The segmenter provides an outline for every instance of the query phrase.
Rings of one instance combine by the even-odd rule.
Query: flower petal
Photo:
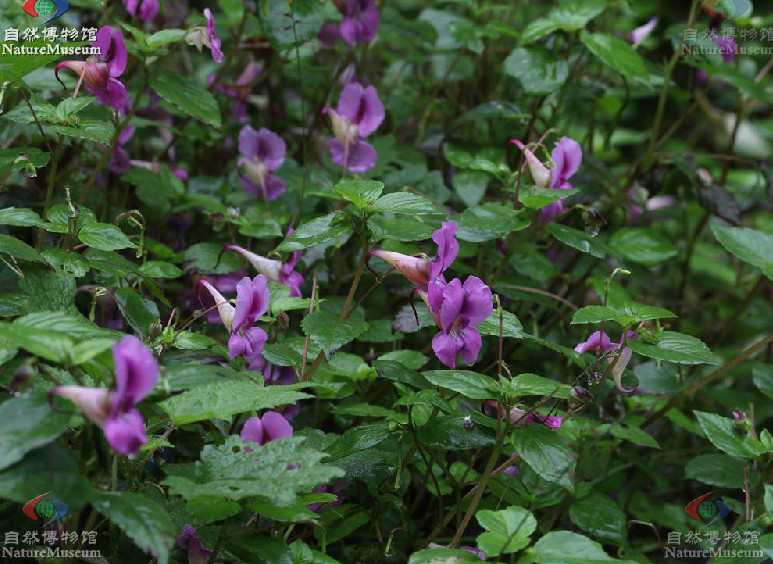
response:
[[[254,442],[259,444],[262,446],[266,443],[263,423],[260,417],[250,417],[245,423],[240,433],[240,436],[243,442]]]
[[[465,295],[461,282],[458,278],[454,278],[451,282],[447,284],[443,290],[443,299],[439,316],[441,327],[444,331],[449,332],[457,319],[464,305]]]
[[[280,414],[270,410],[261,417],[267,442],[282,438],[293,436],[293,429],[290,423]]]
[[[114,450],[123,454],[135,454],[139,451],[139,447],[147,442],[144,421],[140,413],[135,410],[130,410],[117,417],[108,417],[105,422],[103,430],[105,437]]]
[[[256,133],[257,141],[257,149],[255,155],[272,171],[280,167],[284,161],[286,152],[286,147],[285,143],[281,137],[266,128],[262,128]]]
[[[455,368],[456,362],[456,357],[461,345],[452,335],[441,331],[435,335],[432,341],[432,347],[437,357],[442,363],[451,368]]]
[[[442,227],[434,232],[431,239],[437,244],[438,248],[436,256],[430,263],[430,279],[433,279],[443,272],[454,262],[459,250],[459,244],[455,237],[455,234],[458,228],[456,222],[452,221],[442,222]]]
[[[458,336],[461,346],[459,352],[466,363],[470,364],[474,364],[477,360],[482,344],[482,339],[478,330],[473,327],[466,327],[458,330]]]
[[[490,288],[479,278],[475,276],[469,276],[465,281],[463,287],[465,295],[464,304],[460,312],[460,316],[468,325],[476,325],[489,317],[493,310],[493,297]]]
[[[132,406],[141,401],[154,387],[158,379],[158,363],[150,350],[134,336],[124,336],[113,348],[113,355],[115,370],[116,389],[115,393],[122,405]]]

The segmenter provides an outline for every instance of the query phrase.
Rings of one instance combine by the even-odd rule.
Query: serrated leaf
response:
[[[492,379],[482,374],[466,370],[433,370],[422,372],[423,377],[434,385],[454,391],[468,398],[481,400],[494,398],[495,394],[488,387],[493,383]]]
[[[627,520],[625,514],[615,502],[607,496],[595,492],[590,495],[574,502],[570,508],[569,515],[572,522],[585,532],[601,541],[614,544],[620,546],[623,542]]]
[[[645,62],[639,53],[627,42],[617,37],[600,32],[594,33],[583,31],[580,35],[580,39],[587,48],[606,65],[630,80],[647,79],[648,75]]]
[[[624,259],[645,266],[652,266],[657,265],[675,256],[678,251],[670,242],[661,235],[647,228],[626,227],[618,230],[611,236],[608,242],[609,248]]]
[[[621,560],[611,557],[605,552],[600,544],[579,534],[568,531],[551,531],[541,538],[532,548],[528,549],[527,554],[536,564],[637,564],[634,560]]]
[[[599,241],[583,232],[561,224],[551,223],[545,229],[555,238],[566,245],[582,252],[598,258],[604,258],[607,252],[606,247]]]
[[[505,237],[511,232],[525,229],[530,223],[525,214],[508,206],[493,202],[483,204],[466,210],[458,216],[457,223],[459,227],[457,237],[462,240],[472,242],[480,242]]]
[[[756,454],[750,447],[740,431],[736,429],[735,425],[733,420],[713,413],[694,411],[700,425],[704,433],[711,443],[718,448],[728,454],[736,458],[744,459],[753,458]]]
[[[636,352],[646,357],[682,364],[718,364],[716,359],[707,345],[695,337],[672,331],[664,331],[657,334],[658,340],[657,344],[650,344],[641,339],[628,344]]]
[[[533,95],[546,95],[557,91],[565,82],[569,74],[568,62],[564,59],[558,57],[543,47],[539,46],[532,47],[518,47],[512,51],[504,61],[503,66],[504,73],[517,78],[520,82],[525,93]]]
[[[165,100],[181,111],[207,124],[219,128],[221,124],[220,111],[217,102],[212,94],[202,86],[187,78],[176,74],[163,71],[152,78],[149,86]]]
[[[340,320],[338,316],[324,311],[315,311],[305,317],[301,323],[304,333],[310,337],[320,348],[328,352],[334,351],[353,340],[368,329],[368,324],[364,321],[352,318]]]
[[[21,260],[39,262],[44,262],[43,258],[36,250],[20,240],[8,235],[0,234],[0,252],[12,256],[17,259]]]
[[[761,269],[768,278],[773,280],[773,235],[762,231],[743,227],[735,227],[722,225],[717,222],[712,222],[711,227],[715,236],[723,247],[743,261]]]
[[[90,247],[105,251],[113,251],[128,248],[132,248],[136,249],[137,245],[130,241],[120,228],[114,225],[97,222],[93,222],[83,227],[78,233],[78,239],[83,243]]]
[[[408,192],[394,192],[380,197],[372,206],[376,211],[410,215],[417,215],[436,214],[440,213],[429,199],[414,193]]]
[[[384,188],[383,182],[356,178],[342,180],[335,185],[334,190],[346,200],[352,203],[359,209],[363,210],[375,202],[379,197]]]
[[[512,436],[513,445],[524,461],[539,475],[546,480],[559,484],[570,491],[574,490],[575,455],[556,432],[538,424],[527,424],[515,429]]]
[[[484,552],[487,558],[493,557],[503,554],[510,554],[519,550],[528,545],[532,534],[536,530],[537,522],[531,512],[520,507],[509,507],[500,511],[481,510],[476,513],[477,522],[487,531],[476,538],[478,548]]]
[[[281,243],[277,246],[276,251],[283,252],[291,252],[301,250],[338,238],[347,239],[352,234],[353,230],[350,224],[343,220],[343,215],[337,212],[333,212],[324,216],[313,219],[303,224]]]
[[[743,460],[722,454],[704,454],[691,459],[685,466],[685,477],[694,480],[713,486],[737,489],[744,488],[744,468],[746,464]],[[753,487],[759,480],[759,474],[752,468],[748,478]]]

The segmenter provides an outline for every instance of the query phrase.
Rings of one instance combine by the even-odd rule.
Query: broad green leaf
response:
[[[459,230],[457,237],[462,240],[472,242],[480,242],[504,237],[514,231],[522,230],[529,225],[529,221],[522,212],[501,204],[491,202],[475,207],[466,209],[457,219]]]
[[[166,29],[155,33],[147,37],[146,43],[149,50],[154,50],[159,47],[180,41],[186,34],[186,31],[181,29]]]
[[[584,31],[580,33],[580,38],[587,48],[606,65],[623,75],[627,80],[647,79],[649,75],[644,59],[629,43],[615,36],[599,32],[593,33]]]
[[[239,503],[232,500],[217,496],[205,495],[188,500],[186,506],[197,518],[201,522],[205,523],[219,521],[235,515],[239,513],[241,509]]]
[[[557,91],[565,82],[568,77],[568,62],[564,59],[557,56],[543,47],[539,46],[531,47],[516,47],[503,62],[503,73],[517,78],[520,82],[525,93],[533,95],[545,95]]]
[[[502,334],[503,338],[511,338],[522,339],[524,335],[522,324],[516,315],[503,309],[501,313],[495,308],[488,318],[479,324],[477,328],[481,335],[487,335],[497,337],[500,335],[500,322],[502,327]]]
[[[228,437],[222,445],[208,445],[204,447],[193,477],[169,475],[162,483],[169,486],[171,495],[180,495],[189,500],[203,496],[216,496],[237,501],[246,498],[262,498],[280,506],[289,506],[296,502],[298,491],[308,491],[317,486],[330,483],[336,478],[343,476],[343,472],[337,467],[320,462],[327,455],[313,449],[305,437],[293,437],[278,439],[261,446],[256,443],[243,442],[240,437],[233,435]]]
[[[78,278],[85,276],[89,269],[89,265],[85,258],[80,254],[56,248],[50,247],[43,250],[41,253],[47,262],[53,266],[61,269],[66,273]]]
[[[115,133],[115,128],[110,122],[90,119],[80,119],[77,126],[66,125],[49,125],[43,128],[59,134],[78,139],[82,139],[98,143],[104,145],[109,145]]]
[[[129,248],[137,249],[137,245],[130,241],[120,228],[114,225],[97,222],[93,222],[85,226],[79,231],[78,236],[80,241],[90,247],[101,250],[107,251],[111,251]]]
[[[288,9],[287,0],[267,0],[260,3],[260,24],[264,34],[274,48],[280,50],[302,44],[316,36],[325,20],[325,12],[322,3],[313,1],[309,2],[293,2],[293,9]]]
[[[179,532],[163,507],[151,500],[136,493],[125,491],[114,491],[112,492],[99,492],[92,497],[91,502],[95,509],[117,526],[140,548],[157,558],[160,563],[167,563],[169,552],[174,544],[175,536]]]
[[[220,112],[217,102],[214,97],[206,88],[187,78],[176,74],[163,71],[151,78],[150,86],[153,90],[173,106],[185,113],[207,124],[219,128],[221,124]]]
[[[633,426],[626,426],[619,424],[612,424],[610,431],[611,435],[617,438],[629,441],[635,444],[652,448],[660,448],[659,443],[649,434],[641,428]]]
[[[20,260],[40,262],[44,262],[43,258],[36,250],[20,240],[8,235],[0,234],[0,253],[7,254],[15,258]]]
[[[436,214],[440,213],[434,205],[429,199],[414,193],[408,192],[393,192],[380,197],[372,206],[377,211],[408,215],[419,215]]]
[[[580,193],[580,189],[558,189],[542,188],[532,185],[526,185],[521,188],[519,192],[519,200],[526,208],[533,209],[540,209],[559,200],[565,199],[573,195]],[[562,224],[554,224],[559,226]]]
[[[572,522],[585,532],[601,541],[621,546],[624,539],[627,520],[625,514],[614,501],[605,495],[595,492],[590,495],[574,502],[570,508],[569,515]]]
[[[773,234],[749,228],[728,226],[712,221],[711,227],[714,234],[720,244],[743,261],[760,268],[767,277],[773,280]]]
[[[552,9],[546,17],[535,19],[527,25],[520,38],[522,44],[531,43],[554,31],[560,30],[569,31],[576,31],[582,29],[593,19],[603,12],[607,4],[607,0],[564,0],[559,5]]]
[[[352,234],[353,230],[350,224],[344,220],[344,216],[337,212],[333,212],[321,217],[316,218],[307,222],[302,225],[292,234],[277,246],[276,250],[280,252],[289,252],[301,250],[338,238],[347,239]]]
[[[17,323],[0,323],[0,337],[17,347],[22,348],[35,355],[59,364],[70,364],[72,360],[72,350],[75,343],[65,334],[54,331],[38,329],[33,327],[25,327]]]
[[[435,370],[422,372],[422,375],[431,383],[437,386],[451,390],[471,399],[492,399],[496,395],[488,389],[493,380],[487,376],[467,370],[453,370]]]
[[[548,396],[566,400],[569,396],[570,386],[545,377],[529,373],[525,373],[514,376],[509,379],[502,379],[501,384],[495,389],[500,390],[504,393],[513,398],[525,396]]]
[[[10,174],[9,167],[13,167],[13,170],[20,170],[29,169],[30,176],[35,169],[46,166],[50,160],[50,153],[42,151],[41,149],[32,147],[24,147],[20,148],[16,148],[0,149],[0,175]]]
[[[410,557],[408,564],[439,564],[449,562],[455,564],[477,564],[483,561],[468,551],[460,549],[438,548],[428,548],[413,553]]]
[[[302,362],[302,356],[292,348],[282,343],[266,344],[261,354],[265,360],[275,366],[300,366]]]
[[[481,510],[476,513],[477,522],[487,531],[477,536],[477,547],[485,553],[487,558],[494,557],[501,554],[510,554],[522,549],[529,544],[530,538],[537,526],[537,522],[532,513],[520,507],[510,507],[499,511]]]
[[[512,436],[512,441],[514,448],[525,462],[539,475],[545,480],[559,484],[570,491],[574,491],[575,455],[556,432],[541,425],[533,424],[527,424],[515,429]]]
[[[467,207],[477,206],[483,198],[490,178],[487,173],[477,170],[464,170],[455,173],[452,180],[454,190]]]
[[[300,400],[310,398],[308,394],[297,391],[288,386],[261,386],[251,381],[239,380],[231,380],[198,386],[182,393],[171,397],[158,404],[177,425],[181,425],[207,419],[226,419],[237,413],[273,408],[285,404],[292,404]]]
[[[658,344],[645,343],[643,339],[639,339],[630,343],[629,346],[636,352],[646,357],[682,364],[718,364],[716,359],[707,345],[695,337],[672,331],[657,332]]]
[[[661,263],[677,255],[677,249],[666,239],[661,235],[647,228],[626,227],[618,230],[611,236],[607,244],[614,253],[626,260],[645,266],[653,266]]]
[[[598,323],[602,321],[613,320],[625,327],[629,327],[640,322],[654,319],[671,318],[677,317],[674,313],[664,308],[633,302],[627,302],[623,308],[615,309],[607,306],[593,305],[584,307],[576,311],[572,318],[571,324]]]
[[[773,400],[773,365],[755,365],[752,370],[754,384],[764,395]]]
[[[19,287],[29,295],[28,310],[32,312],[71,309],[76,291],[76,284],[73,276],[60,270],[55,270],[49,267],[35,264],[23,268],[24,278],[19,281]]]
[[[348,201],[352,203],[359,209],[364,210],[378,199],[384,187],[383,182],[356,178],[357,179],[346,179],[342,180],[334,186],[335,191]]]
[[[31,227],[44,227],[46,224],[36,212],[28,208],[22,208],[10,207],[0,210],[0,225],[24,226]],[[0,167],[0,171],[2,171],[2,167]]]
[[[476,449],[494,446],[496,439],[493,429],[477,423],[471,427],[465,423],[465,416],[461,414],[451,414],[439,416],[431,420],[425,425],[419,428],[418,433],[420,443],[426,447],[431,448],[450,451]]]
[[[361,320],[352,318],[340,320],[338,316],[324,311],[315,311],[305,317],[301,323],[304,333],[310,337],[317,345],[328,353],[333,352],[353,340],[368,329],[368,324]]]
[[[602,243],[586,233],[561,224],[551,223],[545,229],[555,238],[566,245],[582,252],[598,258],[604,258],[608,251],[606,247]]]
[[[372,216],[368,220],[368,227],[372,234],[371,241],[380,241],[384,239],[393,239],[404,242],[419,241],[425,240],[430,238],[435,228],[415,219],[399,217],[395,218],[390,218],[377,214]]]
[[[18,461],[28,452],[50,443],[65,431],[71,418],[71,414],[54,411],[49,404],[46,394],[36,391],[30,391],[26,395],[7,399],[0,406],[0,428],[2,428],[2,437],[0,437],[0,469],[4,469]]]
[[[736,427],[733,420],[713,413],[694,411],[700,425],[706,436],[713,445],[733,457],[743,459],[753,458],[756,455],[750,446],[748,441]]]
[[[704,454],[691,459],[685,466],[685,478],[696,480],[708,485],[726,488],[740,489],[744,487],[744,468],[747,464],[742,460],[723,454]],[[754,469],[749,468],[749,480],[751,485],[755,485],[759,480],[759,475]]]
[[[605,552],[600,544],[582,535],[568,531],[551,531],[544,536],[532,547],[526,551],[527,556],[536,564],[637,564],[634,560],[621,560],[611,557]]]
[[[114,293],[115,300],[123,316],[132,328],[143,337],[149,334],[151,324],[160,320],[159,310],[157,306],[154,302],[139,295],[136,291],[127,287],[118,289]]]

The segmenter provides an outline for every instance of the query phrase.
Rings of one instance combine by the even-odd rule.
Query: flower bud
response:
[[[593,400],[593,396],[585,387],[581,386],[575,386],[570,390],[569,397],[569,403],[570,407],[575,408],[579,407]]]

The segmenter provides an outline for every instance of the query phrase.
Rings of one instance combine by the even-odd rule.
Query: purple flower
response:
[[[619,344],[612,343],[608,335],[602,331],[596,331],[585,341],[578,344],[574,349],[577,353],[585,353],[591,351],[595,351],[602,354],[617,348]]]
[[[717,46],[723,62],[727,63],[735,61],[738,51],[738,46],[733,37],[729,36],[719,36],[712,39],[713,43]],[[708,74],[702,69],[698,69],[697,74],[697,78],[698,82],[704,85],[709,82]],[[727,84],[724,82],[717,82],[716,86],[723,87]]]
[[[412,283],[423,290],[427,290],[431,282],[440,277],[444,285],[445,281],[441,275],[454,261],[458,253],[459,245],[455,238],[455,234],[457,230],[457,224],[453,221],[448,221],[443,223],[441,228],[435,231],[432,236],[433,241],[438,245],[437,255],[432,260],[423,255],[416,257],[390,251],[376,250],[369,253],[368,261],[372,256],[379,257],[389,263]]]
[[[252,91],[252,85],[261,73],[264,68],[253,61],[250,61],[236,80],[232,85],[223,85],[215,84],[214,88],[218,91],[224,93],[235,101],[232,113],[235,119],[241,122],[247,121],[247,102]],[[207,80],[211,85],[215,80],[215,75],[210,75]]]
[[[221,50],[221,41],[215,33],[215,20],[209,8],[205,8],[203,12],[207,22],[206,29],[200,26],[192,29],[185,35],[185,41],[190,45],[194,45],[200,52],[205,45],[210,49],[213,61],[219,63],[223,61],[223,54]]]
[[[450,368],[455,368],[457,355],[461,355],[465,362],[471,364],[476,361],[482,344],[481,336],[475,326],[486,319],[493,312],[493,298],[490,289],[478,277],[469,276],[464,284],[457,278],[446,284],[440,282],[431,284],[427,293],[420,291],[420,295],[425,299],[440,331],[433,339],[432,346],[437,358]]]
[[[534,154],[519,141],[514,139],[510,141],[521,149],[525,156],[533,179],[536,185],[542,188],[561,189],[569,189],[573,187],[568,181],[578,170],[582,160],[582,150],[579,143],[567,137],[562,137],[556,144],[551,154],[552,165],[549,170],[540,162]],[[541,222],[547,223],[564,210],[563,198],[541,209],[539,214]]]
[[[284,284],[290,288],[290,297],[301,297],[300,287],[303,283],[303,279],[302,275],[294,270],[295,267],[300,258],[301,252],[297,251],[293,252],[285,262],[264,257],[251,252],[237,245],[227,245],[224,249],[236,251],[246,258],[251,265],[261,274],[262,274],[272,281]],[[289,236],[293,231],[291,228],[285,236]]]
[[[221,320],[231,334],[228,344],[230,358],[233,359],[242,355],[249,364],[261,356],[261,352],[268,337],[265,331],[253,325],[268,309],[270,301],[270,293],[267,286],[267,278],[261,274],[252,279],[246,277],[242,278],[236,285],[237,298],[235,307],[231,305],[213,285],[204,279],[199,280],[199,284],[205,287],[215,301]]]
[[[237,163],[238,167],[243,167],[245,175],[241,177],[241,183],[247,193],[254,195],[260,194],[266,201],[276,200],[287,188],[286,183],[272,173],[281,166],[285,159],[286,147],[284,141],[277,135],[264,127],[256,132],[251,126],[247,125],[242,128],[239,134],[239,151],[241,156]]]
[[[350,482],[342,481],[331,486],[329,485],[323,485],[315,488],[314,493],[330,493],[336,495],[336,499],[333,501],[319,504],[315,503],[309,505],[306,507],[310,510],[320,514],[331,507],[339,506],[344,503],[345,497],[342,493],[348,486]]]
[[[628,40],[635,46],[636,46],[643,42],[654,30],[658,23],[658,16],[653,16],[648,22],[636,28],[628,34]]]
[[[247,442],[254,442],[262,446],[271,441],[287,437],[293,436],[293,429],[290,423],[280,414],[274,411],[268,411],[261,417],[251,417],[245,423],[240,434],[242,441]],[[251,452],[253,448],[245,447],[245,452]]]
[[[460,549],[471,553],[479,558],[480,560],[485,561],[487,560],[485,553],[481,550],[477,549],[476,547],[466,546],[459,546]]]
[[[340,34],[352,49],[359,43],[367,43],[374,39],[378,30],[379,18],[379,12],[375,4],[375,0],[348,0],[346,12],[345,16],[339,27]]]
[[[128,12],[133,16],[138,16],[140,20],[146,23],[149,23],[153,21],[159,12],[159,5],[158,0],[123,0],[124,5]]]
[[[211,551],[205,548],[198,539],[196,535],[196,529],[187,523],[182,530],[182,534],[176,537],[177,545],[182,549],[187,551],[188,555],[188,564],[206,564],[210,558]]]
[[[130,140],[133,136],[135,129],[133,126],[129,126],[121,132],[113,149],[110,161],[108,165],[109,170],[117,174],[122,174],[131,168],[131,160],[124,147]]]
[[[536,423],[541,424],[549,428],[554,430],[560,428],[563,422],[563,418],[559,416],[544,416],[536,412],[532,411],[528,415],[525,422],[532,423]]]
[[[61,68],[68,68],[80,76],[74,92],[73,97],[77,96],[81,83],[102,105],[110,106],[117,110],[123,110],[127,106],[128,98],[125,86],[117,78],[123,74],[127,64],[128,56],[124,41],[122,32],[109,26],[103,26],[98,31],[92,46],[100,50],[100,54],[89,57],[86,61],[67,60],[58,64],[55,69],[56,79]]]
[[[91,388],[80,386],[60,386],[53,389],[50,393],[66,397],[82,410],[84,415],[102,428],[106,439],[115,450],[123,454],[137,454],[139,447],[147,442],[143,417],[134,408],[154,387],[158,379],[158,365],[151,351],[134,336],[126,336],[113,346],[113,353],[115,372],[115,389]]]
[[[365,88],[357,82],[345,86],[340,96],[338,105],[335,110],[328,107],[324,108],[323,112],[330,115],[335,136],[330,143],[330,149],[332,160],[337,164],[355,173],[363,173],[375,166],[378,157],[374,147],[362,140],[370,135],[379,127],[385,116],[385,111],[373,85]]]

